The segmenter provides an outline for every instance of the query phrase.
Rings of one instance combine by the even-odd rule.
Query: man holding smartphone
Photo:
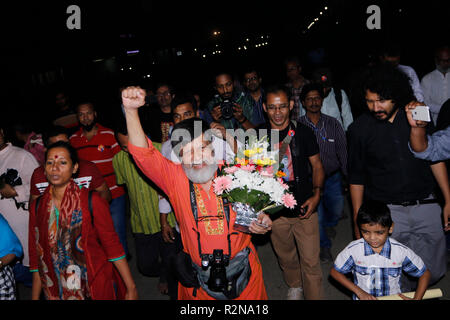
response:
[[[362,115],[349,127],[349,182],[355,222],[357,213],[364,199],[378,200],[387,204],[391,212],[395,227],[392,237],[415,251],[424,261],[431,273],[431,285],[446,273],[446,248],[444,232],[442,225],[442,210],[434,194],[436,182],[439,186],[445,199],[444,214],[445,224],[450,214],[450,190],[445,163],[432,163],[415,158],[411,152],[408,145],[411,130],[404,107],[408,105],[420,105],[416,101],[407,77],[400,70],[387,66],[381,66],[373,69],[366,80],[364,87],[367,106],[370,112]],[[414,291],[415,283],[402,276],[402,291]],[[357,238],[361,237],[359,230],[355,223],[355,234]],[[431,124],[426,128],[431,131]]]
[[[428,122],[414,119],[413,111],[417,109],[413,103],[405,107],[409,123],[411,125],[410,140],[410,144],[411,150],[416,157],[422,159],[433,161],[442,161],[450,159],[450,126],[443,130],[438,131],[431,135],[427,135],[426,128]]]

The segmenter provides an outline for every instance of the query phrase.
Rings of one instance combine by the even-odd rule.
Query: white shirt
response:
[[[416,72],[415,71],[412,67],[400,64],[399,66],[398,64],[398,69],[400,70],[408,76],[410,80],[410,84],[413,90],[415,96],[418,101],[423,102],[424,102],[424,96],[421,85]]]
[[[421,83],[424,94],[424,101],[430,109],[430,111],[433,115],[433,120],[435,121],[442,105],[446,101],[450,98],[450,74],[449,72],[445,75],[436,69],[435,70],[425,75],[422,79]]]
[[[340,114],[335,95],[333,87],[327,97],[323,101],[321,111],[324,114],[332,117],[336,119],[340,122],[346,132],[349,125],[353,122],[353,118],[350,105],[349,100],[344,90],[341,90],[342,98],[341,108],[342,112]]]
[[[8,143],[8,146],[4,149],[0,151],[0,175],[4,173],[9,169],[14,169],[18,171],[18,176],[22,179],[22,184],[14,187],[15,190],[18,195],[15,198],[18,203],[28,202],[30,194],[30,185],[31,177],[34,171],[39,165],[33,155],[29,152],[21,148],[16,147]],[[28,243],[28,234],[29,212],[21,207],[17,209],[16,204],[13,198],[7,199],[0,199],[0,211],[9,224],[21,243],[24,253],[24,258],[22,262],[24,266],[29,266]],[[26,207],[28,209],[28,203]]]

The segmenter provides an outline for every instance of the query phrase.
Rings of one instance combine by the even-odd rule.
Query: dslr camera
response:
[[[6,184],[10,185],[12,187],[22,185],[22,181],[19,175],[17,170],[13,169],[7,169],[7,171],[0,176],[0,189],[4,188]],[[28,201],[18,203],[16,199],[14,197],[13,199],[14,201],[17,209],[21,208],[21,206],[23,210],[27,210],[26,206],[27,202]],[[0,198],[3,199],[3,197]]]
[[[228,255],[223,255],[223,250],[219,249],[215,249],[212,255],[206,254],[202,254],[202,268],[205,270],[210,267],[210,276],[207,282],[208,287],[211,291],[218,292],[223,292],[229,290],[229,283],[226,272],[226,267],[229,263],[229,259]]]
[[[234,111],[233,106],[234,108],[234,103],[232,99],[227,98],[223,100],[220,105],[221,109],[222,117],[223,120],[228,120],[232,118],[233,118],[233,113]]]
[[[19,176],[18,171],[14,169],[7,169],[7,171],[0,176],[0,189],[1,189],[7,184],[11,185],[12,187],[20,185],[22,185],[22,181],[20,177]]]

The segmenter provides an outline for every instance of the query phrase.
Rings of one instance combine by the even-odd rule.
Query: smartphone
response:
[[[416,108],[412,110],[412,118],[415,120],[417,120],[429,122],[431,121],[430,115],[429,108],[428,106],[417,106]]]
[[[268,225],[264,223],[260,223],[257,221],[255,221],[255,223],[256,225],[264,228],[268,228]]]

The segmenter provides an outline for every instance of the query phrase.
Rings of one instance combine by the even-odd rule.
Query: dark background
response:
[[[158,82],[167,80],[179,88],[186,88],[200,93],[203,103],[207,102],[213,93],[214,70],[227,69],[238,75],[249,65],[255,65],[261,72],[264,83],[286,82],[283,60],[286,56],[296,55],[301,58],[306,78],[317,65],[331,66],[338,84],[351,94],[360,71],[387,41],[398,43],[402,49],[401,63],[412,66],[420,78],[434,69],[433,51],[435,47],[449,40],[448,1],[352,1],[348,0],[286,1],[149,1],[74,1],[15,3],[1,4],[0,76],[2,81],[0,93],[1,104],[0,115],[3,119],[32,119],[37,131],[46,126],[54,109],[54,93],[57,88],[65,88],[73,101],[80,96],[89,96],[96,102],[101,122],[112,126],[119,106],[119,86],[136,84],[151,86]],[[81,30],[69,30],[66,26],[67,6],[77,4],[81,10]],[[381,7],[381,30],[369,30],[366,26],[368,6],[374,4]],[[319,65],[309,54],[319,49],[325,54]],[[358,100],[353,100],[352,107],[355,111],[363,109]],[[262,35],[267,46],[255,47],[261,40]],[[318,21],[308,31],[307,26],[317,17]],[[132,50],[140,50],[136,55],[126,53]],[[213,31],[220,31],[220,35],[214,36]],[[215,50],[222,52],[213,56]],[[249,50],[243,50],[245,44]]]

